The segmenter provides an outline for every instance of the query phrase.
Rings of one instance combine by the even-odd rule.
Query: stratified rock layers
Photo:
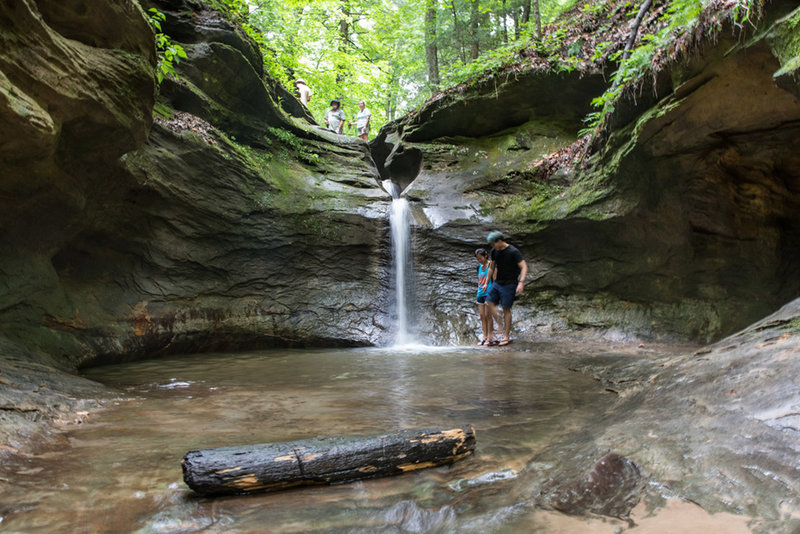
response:
[[[475,312],[464,317],[464,302],[474,282],[474,251],[490,229],[500,229],[523,253],[531,266],[527,289],[514,308],[516,336],[538,337],[578,330],[597,332],[610,339],[644,338],[714,340],[757,320],[800,294],[800,105],[796,87],[798,10],[792,2],[773,2],[756,35],[739,35],[727,28],[689,59],[676,62],[657,74],[652,86],[640,88],[634,101],[618,105],[609,135],[586,161],[588,170],[575,173],[566,167],[543,180],[536,171],[545,156],[573,142],[590,99],[601,92],[599,77],[543,73],[513,74],[450,93],[382,131],[373,150],[383,176],[410,185],[405,194],[417,201],[417,253],[420,324],[433,325],[438,338],[457,341],[474,335],[478,325]],[[412,183],[409,169],[421,171]],[[475,117],[473,124],[464,123],[463,116]]]
[[[265,78],[258,50],[240,29],[194,0],[160,0],[153,4],[167,15],[163,29],[184,45],[188,56],[178,66],[180,76],[155,87],[152,32],[140,7],[129,0],[110,1],[90,19],[69,4],[16,0],[2,7],[0,146],[4,170],[0,193],[0,261],[5,289],[0,297],[0,333],[12,344],[66,368],[174,352],[281,346],[380,344],[391,340],[390,256],[386,213],[389,199],[379,184],[385,177],[406,185],[415,219],[416,327],[422,339],[434,343],[469,342],[478,326],[472,298],[475,283],[473,252],[490,228],[505,231],[531,264],[529,284],[515,308],[515,337],[532,337],[590,330],[617,339],[633,336],[712,340],[762,317],[800,293],[798,104],[795,74],[796,39],[791,38],[797,17],[784,1],[771,6],[772,18],[748,41],[733,41],[724,33],[689,62],[672,65],[635,105],[620,110],[610,137],[581,174],[563,169],[544,182],[535,171],[543,157],[574,142],[590,102],[608,84],[601,75],[528,71],[506,79],[493,79],[431,101],[416,113],[386,127],[371,145],[321,130],[285,90]]]
[[[152,31],[140,7],[130,0],[111,1],[88,25],[79,9],[20,1],[3,5],[3,54],[0,65],[4,83],[0,151],[4,159],[0,264],[6,289],[0,297],[0,329],[6,337],[29,352],[48,355],[65,367],[135,358],[160,353],[249,347],[370,344],[382,340],[382,285],[387,198],[366,145],[359,140],[342,138],[317,129],[302,112],[287,115],[275,102],[289,96],[263,80],[260,54],[242,31],[198,3],[162,2],[156,6],[168,15],[164,30],[184,39],[188,57],[181,62],[179,79],[165,81],[156,107],[155,58]]]

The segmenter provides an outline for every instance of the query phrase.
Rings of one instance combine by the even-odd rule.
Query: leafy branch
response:
[[[674,0],[666,11],[664,22],[657,33],[642,35],[637,46],[633,46],[645,13],[650,6],[650,0],[643,3],[633,23],[630,36],[624,50],[611,54],[609,60],[619,62],[618,67],[612,76],[612,84],[604,93],[593,100],[592,104],[597,110],[587,115],[583,122],[588,126],[579,132],[580,136],[593,135],[600,131],[608,118],[615,110],[615,105],[626,90],[638,84],[646,73],[655,69],[663,61],[665,53],[673,59],[681,51],[685,52],[685,36],[694,34],[698,25],[709,34],[720,29],[722,19],[717,19],[711,24],[700,22],[702,11],[708,7],[708,1],[686,0]],[[760,16],[764,0],[734,0],[730,12],[730,19],[737,28],[742,29],[745,23],[753,24],[753,20]]]
[[[174,67],[179,63],[182,58],[186,58],[187,55],[182,46],[177,43],[173,42],[169,36],[163,32],[161,24],[166,20],[166,16],[161,12],[155,8],[148,9],[150,24],[155,31],[155,41],[158,58],[158,63],[156,69],[156,77],[160,85],[166,75],[177,77]]]

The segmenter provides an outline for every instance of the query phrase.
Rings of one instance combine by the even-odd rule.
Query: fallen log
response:
[[[188,451],[182,461],[183,476],[186,484],[196,493],[203,496],[275,491],[303,485],[330,484],[394,475],[424,468],[450,464],[472,453],[475,447],[475,433],[471,425],[463,428],[445,429],[419,429],[366,437],[323,437],[297,441]]]

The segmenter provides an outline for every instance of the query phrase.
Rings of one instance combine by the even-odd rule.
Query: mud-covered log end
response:
[[[341,483],[364,479],[390,476],[427,468],[451,464],[472,454],[476,445],[475,431],[472,426],[448,429],[432,428],[399,431],[395,433],[370,436],[346,436],[314,438],[292,442],[270,443],[189,451],[181,462],[185,483],[197,494],[203,496],[242,494],[283,490],[299,486]]]

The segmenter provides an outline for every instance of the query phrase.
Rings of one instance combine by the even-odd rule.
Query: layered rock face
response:
[[[67,368],[163,353],[251,347],[386,343],[391,337],[390,257],[386,213],[389,198],[379,185],[386,177],[404,185],[415,215],[416,325],[422,339],[438,344],[471,341],[478,324],[472,300],[475,281],[474,251],[489,230],[499,228],[521,249],[532,267],[528,287],[515,309],[516,336],[564,335],[588,326],[610,337],[716,338],[768,313],[800,292],[797,208],[798,200],[796,42],[791,37],[797,16],[789,2],[775,2],[756,36],[737,42],[724,33],[689,63],[676,63],[629,109],[619,111],[612,135],[582,173],[563,169],[544,181],[536,176],[542,158],[572,143],[592,100],[608,84],[601,75],[529,72],[492,80],[441,97],[383,131],[371,146],[323,131],[285,89],[264,78],[258,50],[240,29],[195,0],[160,0],[152,4],[168,16],[163,29],[187,49],[176,79],[167,79],[156,94],[152,33],[141,9],[129,1],[110,2],[90,23],[75,5],[18,1],[4,6],[3,106],[2,262],[6,287],[0,308],[0,329],[8,342]]]
[[[263,77],[262,56],[242,31],[198,2],[161,2],[155,5],[168,16],[162,29],[183,44],[189,56],[180,63],[178,80],[166,80],[154,115],[155,94],[153,33],[140,7],[130,0],[118,0],[89,15],[71,4],[19,0],[3,6],[3,56],[0,61],[4,85],[0,149],[4,161],[0,259],[6,287],[0,305],[0,328],[8,341],[65,367],[171,352],[267,346],[366,344],[381,341],[384,329],[387,198],[365,142],[323,132],[291,96]]]
[[[88,15],[75,8],[76,2],[42,2],[44,7],[22,0],[4,3],[0,10],[3,30],[0,34],[3,52],[0,58],[1,103],[0,118],[0,154],[3,169],[0,184],[0,261],[3,285],[0,300],[3,333],[23,337],[32,350],[41,345],[43,354],[71,357],[72,349],[60,346],[71,330],[89,327],[81,317],[82,311],[73,307],[51,259],[89,225],[103,225],[104,208],[115,201],[120,189],[117,160],[125,153],[144,143],[150,126],[155,93],[154,72],[155,56],[151,31],[139,8],[128,1],[110,2]],[[120,32],[111,29],[118,25],[126,30]]]
[[[590,100],[608,83],[599,75],[526,73],[448,94],[383,130],[372,146],[322,131],[286,90],[265,79],[257,49],[233,24],[193,0],[160,0],[153,5],[168,15],[163,29],[188,50],[178,78],[156,87],[152,29],[133,0],[108,0],[86,12],[83,1],[10,0],[0,5],[0,399],[0,441],[3,451],[28,448],[30,439],[44,440],[42,419],[92,406],[75,400],[98,394],[97,385],[54,369],[180,352],[253,347],[387,343],[391,338],[390,256],[386,213],[389,201],[379,182],[388,178],[404,186],[415,216],[416,326],[425,341],[444,344],[471,341],[476,330],[474,250],[492,228],[507,232],[532,266],[529,286],[515,307],[515,337],[562,336],[586,328],[608,337],[717,338],[770,312],[800,293],[800,118],[797,27],[800,16],[792,2],[773,1],[759,31],[743,40],[724,32],[689,63],[677,63],[617,116],[608,141],[580,174],[564,169],[541,181],[536,170],[544,157],[574,142]],[[798,407],[795,366],[800,307],[796,301],[763,322],[705,350],[657,362],[636,358],[643,370],[608,385],[622,390],[620,409],[599,442],[580,445],[625,452],[661,480],[684,480],[681,493],[713,509],[748,502],[777,524],[795,513]],[[606,379],[596,359],[576,366]],[[707,499],[701,490],[711,484],[717,495]],[[752,497],[758,484],[770,492]]]
[[[465,306],[475,281],[473,253],[491,229],[500,229],[521,249],[532,270],[525,293],[515,306],[516,335],[536,337],[589,328],[611,339],[648,338],[715,339],[753,322],[800,294],[800,166],[800,102],[797,97],[797,8],[792,2],[773,2],[755,35],[739,35],[727,28],[688,62],[675,62],[614,115],[612,132],[587,163],[587,170],[577,173],[565,168],[542,180],[537,171],[545,156],[573,142],[591,98],[603,92],[600,78],[531,73],[486,81],[457,93],[452,92],[382,131],[373,149],[383,175],[409,187],[404,194],[417,201],[417,253],[420,324],[433,325],[439,339],[456,342],[472,337],[478,322]]]

